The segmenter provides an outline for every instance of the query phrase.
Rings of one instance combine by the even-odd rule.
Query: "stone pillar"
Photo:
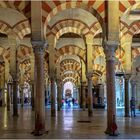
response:
[[[13,81],[11,84],[11,93],[10,97],[11,101],[11,104],[13,104]]]
[[[51,82],[51,116],[54,117],[56,116],[56,96],[55,83],[55,78],[53,77],[50,78]],[[52,74],[51,73],[51,75],[52,75]]]
[[[54,48],[55,48],[54,43],[54,38],[51,39],[52,42],[49,42],[49,53],[50,51],[49,58],[49,74],[51,85],[51,116],[56,116],[56,91],[55,87],[56,89],[55,82],[56,78],[56,74],[57,70],[56,72],[57,68],[56,70],[55,58],[55,54],[56,52]]]
[[[125,117],[129,117],[130,116],[129,113],[129,109],[130,105],[129,100],[129,86],[130,74],[125,74],[124,78],[125,82]]]
[[[82,93],[81,85],[78,85],[77,89],[78,89],[78,94],[76,94],[76,97],[78,99],[78,97],[79,97],[79,104],[81,109],[82,108],[82,94],[81,94]],[[78,96],[79,95],[79,96]]]
[[[7,111],[10,111],[10,103],[11,105],[10,98],[12,90],[12,83],[10,82],[8,82],[7,87]]]
[[[17,78],[13,78],[13,116],[18,116],[18,100],[17,95],[18,87],[18,83]]]
[[[3,74],[1,76],[1,80],[0,78],[1,82],[1,88],[2,92],[1,90],[2,96],[2,106],[5,107],[6,107],[6,101],[5,96],[6,98],[5,93],[5,73],[4,75],[5,72],[4,71],[0,73]],[[5,67],[4,64],[3,66]]]
[[[32,49],[30,58],[31,66],[31,79],[30,83],[31,95],[31,103],[32,111],[34,111],[34,105],[35,107],[34,102],[34,98],[35,94],[34,96],[35,90],[35,85],[34,87],[35,83],[34,79],[35,73],[35,60],[33,52],[33,51]]]
[[[104,44],[104,50],[106,57],[106,77],[107,85],[106,83],[107,87],[107,128],[105,132],[107,134],[113,135],[111,134],[113,134],[112,129],[112,125],[114,124],[118,125],[116,123],[116,101],[115,84],[115,51],[118,45],[117,42],[111,41],[107,41],[109,42],[104,42],[107,44]],[[117,129],[114,134],[114,135],[118,135]]]
[[[35,130],[33,132],[34,135],[41,135],[45,133],[45,105],[44,88],[44,43],[46,42],[39,40],[41,41],[32,41],[33,49],[34,49],[35,59],[35,93],[36,91],[35,96]]]
[[[2,106],[5,107],[6,107],[6,101],[5,97],[7,96],[5,96],[6,92],[5,94],[5,88],[3,88],[2,91]]]
[[[32,111],[34,111],[34,81],[31,81],[31,101]]]
[[[61,85],[61,80],[57,80],[57,109],[59,112],[61,108],[61,104],[62,98],[61,91],[62,85],[61,87],[62,83]]]
[[[88,73],[87,75],[88,87],[88,98],[87,96],[88,104],[88,115],[89,117],[93,116],[93,102],[92,89],[93,84],[92,79],[92,73]]]
[[[23,109],[24,103],[24,94],[23,89],[24,91],[24,85],[22,85],[21,88],[21,94],[20,92],[21,96],[21,106]]]
[[[10,73],[12,77],[13,81],[13,89],[12,87],[13,91],[12,93],[13,95],[13,116],[18,116],[18,100],[17,96],[18,88],[18,71],[19,73],[18,69],[17,56],[17,48],[19,44],[19,40],[17,38],[16,34],[13,32],[9,32],[8,37],[9,44],[10,48]]]
[[[93,86],[92,80],[93,72],[92,74],[93,70],[93,37],[94,39],[93,35],[89,33],[89,35],[88,33],[85,37],[86,41],[86,58],[87,62],[86,69],[86,74],[88,86],[88,116],[92,116],[93,114],[93,103],[92,88],[92,84]]]
[[[83,84],[82,87],[82,107],[84,112],[86,108],[86,98],[85,91],[86,93],[86,88]]]
[[[134,97],[136,100],[136,81],[132,80],[131,81],[131,97]]]
[[[104,86],[105,85],[101,84],[99,86],[99,96],[101,100],[100,99],[100,104],[103,105],[104,105]]]

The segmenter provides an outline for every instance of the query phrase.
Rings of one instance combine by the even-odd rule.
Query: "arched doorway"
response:
[[[73,108],[71,109],[78,108],[78,102],[79,98],[77,90],[74,89],[76,89],[74,84],[71,82],[67,82],[64,84],[63,93],[63,98],[65,102],[64,103],[64,108],[68,109],[69,108]]]

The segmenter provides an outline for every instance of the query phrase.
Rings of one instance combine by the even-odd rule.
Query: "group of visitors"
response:
[[[62,99],[62,106],[63,106],[65,102],[67,106],[70,107],[71,107],[71,102],[73,106],[76,105],[78,105],[78,100],[74,98],[70,98],[72,97],[68,98]]]

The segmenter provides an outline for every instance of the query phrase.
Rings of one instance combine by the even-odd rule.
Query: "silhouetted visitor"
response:
[[[72,103],[74,106],[75,102],[75,99],[73,97],[72,99]]]
[[[65,101],[64,100],[63,98],[61,102],[62,104],[63,107]]]
[[[136,117],[135,112],[135,98],[133,96],[130,101],[131,114],[131,116],[132,116]]]

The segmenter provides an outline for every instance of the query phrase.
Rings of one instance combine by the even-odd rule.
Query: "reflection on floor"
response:
[[[79,109],[79,105],[77,104],[71,104],[73,103],[68,104],[64,103],[62,107],[62,110],[74,110]],[[50,109],[51,107],[51,105],[46,106],[47,109]]]
[[[5,108],[0,108],[0,138],[14,138],[12,139],[21,138],[27,138],[31,139],[34,138],[57,139],[92,139],[97,138],[95,139],[105,138],[103,139],[109,138],[111,139],[116,138],[123,139],[127,138],[131,139],[135,138],[139,139],[140,137],[140,111],[137,111],[136,117],[134,118],[125,118],[123,117],[124,113],[121,109],[117,110],[117,115],[118,129],[120,133],[121,134],[117,137],[112,137],[104,134],[104,132],[106,128],[106,110],[95,110],[94,108],[94,116],[90,119],[87,115],[87,111],[67,109],[62,110],[59,112],[57,112],[57,117],[51,117],[50,110],[51,109],[46,109],[46,127],[49,131],[48,135],[44,135],[42,136],[36,137],[30,134],[32,131],[34,127],[34,112],[30,110],[32,109],[30,107],[26,107],[23,109],[19,108],[19,117],[17,118],[13,118],[12,116],[12,112],[7,112]],[[85,123],[83,122],[81,121],[85,121]]]

